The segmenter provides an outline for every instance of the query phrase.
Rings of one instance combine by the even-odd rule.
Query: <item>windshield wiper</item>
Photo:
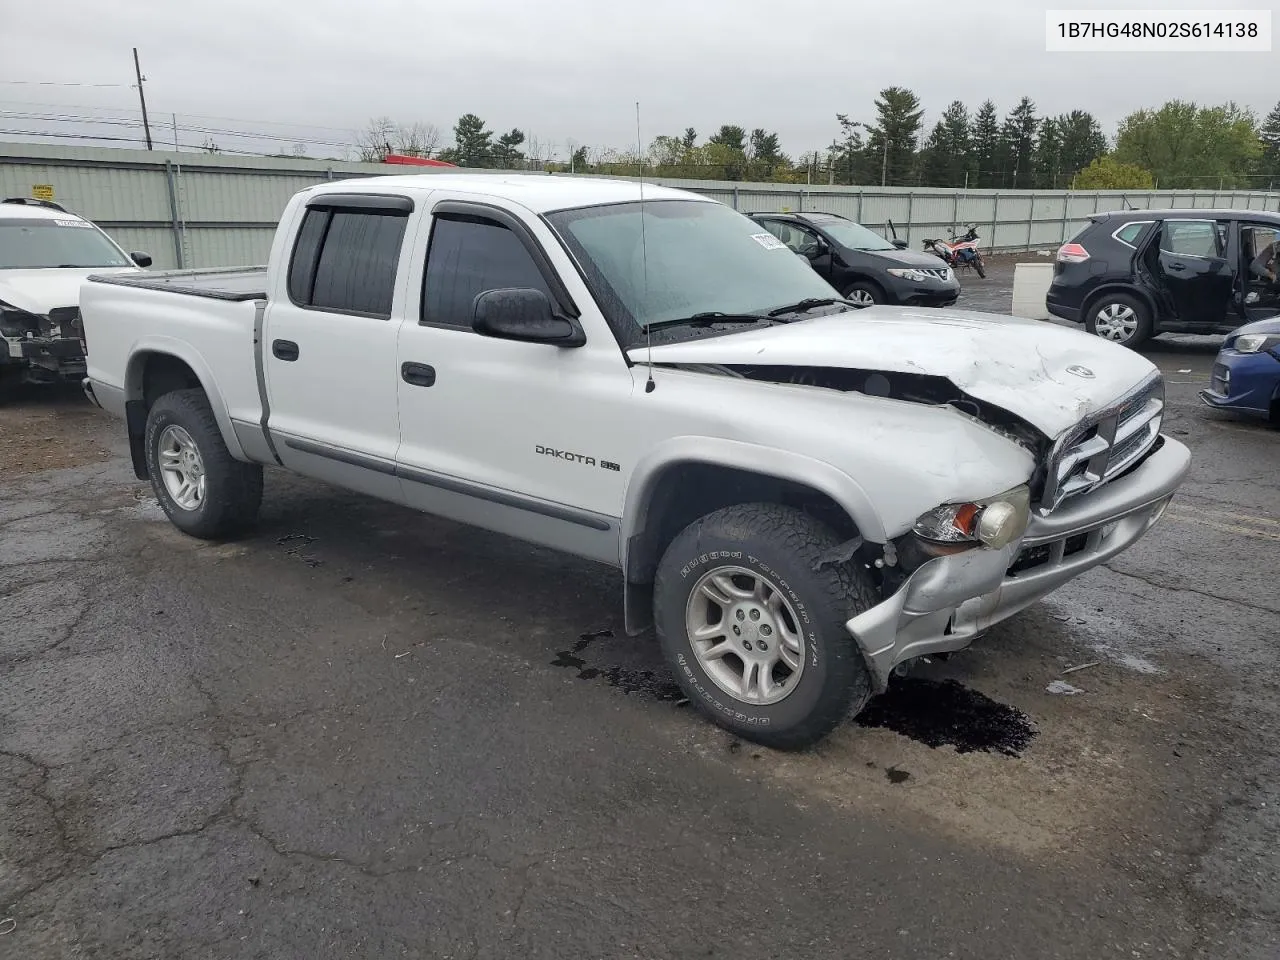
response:
[[[815,308],[834,305],[859,306],[851,301],[841,298],[807,298],[792,304],[769,311],[768,317],[776,318],[789,313],[802,313]]]
[[[768,315],[744,313],[729,313],[718,311],[705,311],[683,318],[670,319],[648,324],[646,329],[650,331],[675,326],[704,327],[723,323],[727,324],[740,323],[767,323],[772,322],[773,314]]]

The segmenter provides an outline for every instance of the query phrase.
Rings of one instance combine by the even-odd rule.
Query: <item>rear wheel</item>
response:
[[[663,653],[679,685],[697,707],[719,725],[743,738],[783,750],[810,746],[863,707],[871,695],[871,678],[858,646],[843,626],[848,619],[878,603],[878,595],[866,570],[854,562],[827,564],[822,559],[840,540],[829,528],[799,510],[775,504],[755,503],[724,508],[694,522],[672,541],[658,567],[654,592],[655,625]]]
[[[875,284],[864,281],[854,283],[847,287],[843,294],[844,298],[862,307],[870,306],[885,302],[885,296],[882,290]]]
[[[1085,329],[1090,333],[1127,347],[1137,347],[1151,336],[1151,318],[1149,308],[1134,296],[1123,293],[1107,293],[1093,303],[1087,312]]]
[[[149,411],[145,434],[145,452],[152,489],[170,521],[186,534],[205,539],[216,539],[239,533],[255,522],[261,501],[263,485],[262,467],[234,459],[228,451],[204,391],[198,388],[173,391],[159,397]]]

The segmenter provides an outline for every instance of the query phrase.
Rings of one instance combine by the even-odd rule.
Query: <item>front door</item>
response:
[[[405,500],[416,507],[607,562],[619,560],[618,528],[624,492],[625,425],[634,380],[619,347],[548,227],[535,219],[524,220],[507,211],[465,201],[440,190],[432,218],[419,229],[428,230],[426,264],[418,264],[412,286],[412,307],[399,335],[398,359],[403,375],[396,384],[401,421],[400,472]],[[500,339],[473,332],[472,305],[479,292],[506,288],[534,288],[546,294],[563,314],[580,310],[587,343],[578,347]],[[558,278],[566,277],[579,284],[572,295]]]
[[[287,274],[277,279],[264,320],[263,365],[270,409],[268,422],[277,453],[285,467],[382,497],[399,499],[400,488],[393,471],[398,444],[396,340],[404,309],[405,287],[402,263],[412,203],[406,198],[393,196],[321,194],[302,210]]]
[[[1280,315],[1280,229],[1276,225],[1245,221],[1240,224],[1240,284],[1243,312],[1246,322]]]
[[[772,220],[764,220],[763,225],[789,248],[794,252],[806,258],[817,272],[826,280],[831,281],[834,264],[830,246],[814,232],[798,224],[792,222]]]
[[[1164,294],[1169,311],[1177,321],[1189,324],[1220,325],[1226,321],[1233,294],[1234,275],[1227,258],[1227,224],[1212,220],[1184,219],[1164,221],[1157,247],[1157,261],[1154,271],[1157,285]]]

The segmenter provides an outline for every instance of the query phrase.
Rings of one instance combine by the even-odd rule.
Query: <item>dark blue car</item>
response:
[[[1202,401],[1213,407],[1269,417],[1273,424],[1280,425],[1280,316],[1245,324],[1228,335],[1212,369],[1210,387],[1199,394]]]

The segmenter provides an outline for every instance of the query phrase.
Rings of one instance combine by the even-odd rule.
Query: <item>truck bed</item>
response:
[[[267,273],[265,266],[238,267],[185,270],[151,271],[144,274],[94,275],[88,278],[92,282],[155,290],[227,301],[248,301],[266,299]]]

